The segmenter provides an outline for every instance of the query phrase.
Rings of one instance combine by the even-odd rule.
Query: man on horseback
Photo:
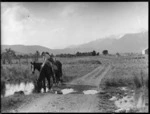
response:
[[[43,67],[45,64],[46,64],[52,68],[53,76],[52,74],[53,78],[53,83],[57,82],[56,81],[54,69],[58,68],[54,65],[54,61],[52,56],[47,52],[42,52],[43,59],[44,61],[42,65],[41,66],[41,71]]]

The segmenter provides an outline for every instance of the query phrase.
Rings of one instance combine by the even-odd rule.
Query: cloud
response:
[[[54,34],[57,34],[59,31],[59,33],[64,32],[65,29],[63,28],[54,28],[56,29],[52,29],[50,32]]]
[[[23,42],[25,37],[25,36],[32,35],[36,34],[36,26],[40,25],[45,23],[45,19],[38,18],[33,15],[29,10],[21,5],[22,4],[16,3],[11,3],[13,4],[7,3],[1,3],[2,9],[1,21],[2,27],[2,43],[11,44],[11,43],[15,43],[16,40],[20,40],[20,42]]]
[[[71,3],[60,3],[60,4],[64,5],[63,9],[61,13],[61,16],[66,17],[79,15],[80,14],[80,10],[83,8],[87,8],[88,6],[88,4],[86,3],[78,3],[72,2],[74,3],[69,2]]]
[[[65,7],[61,14],[63,17],[67,17],[72,15],[76,13],[76,7],[72,6],[68,6],[66,7]]]

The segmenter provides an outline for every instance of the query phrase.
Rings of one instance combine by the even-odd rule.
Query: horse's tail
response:
[[[61,82],[63,82],[62,75],[63,77],[62,68],[62,64],[59,60],[58,63],[59,68],[57,69],[59,69],[59,73],[60,77],[59,77]]]
[[[58,68],[60,74],[62,77],[62,63],[60,61],[56,60],[56,62],[55,62]]]
[[[63,74],[62,71],[62,64],[60,64],[60,70],[61,78]]]

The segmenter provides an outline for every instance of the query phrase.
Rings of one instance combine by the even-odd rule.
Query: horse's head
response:
[[[33,75],[35,72],[35,62],[30,62],[31,64],[31,69]]]

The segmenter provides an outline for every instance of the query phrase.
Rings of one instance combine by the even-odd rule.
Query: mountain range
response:
[[[53,53],[54,55],[63,53],[67,53],[74,54],[77,52],[90,52],[94,50],[100,53],[102,53],[103,50],[107,49],[109,53],[118,53],[116,52],[123,53],[132,53],[130,52],[137,53],[141,53],[143,49],[148,48],[148,32],[142,32],[138,33],[129,33],[125,34],[119,38],[116,36],[117,37],[111,36],[102,39],[98,39],[84,44],[68,46],[67,48],[61,49],[52,49],[45,47],[37,45],[30,45],[32,46],[26,45],[1,45],[1,47],[2,53],[6,48],[10,48],[15,51],[17,52],[15,53],[25,54],[34,53],[38,50],[40,53],[44,51],[46,51],[50,53]]]

